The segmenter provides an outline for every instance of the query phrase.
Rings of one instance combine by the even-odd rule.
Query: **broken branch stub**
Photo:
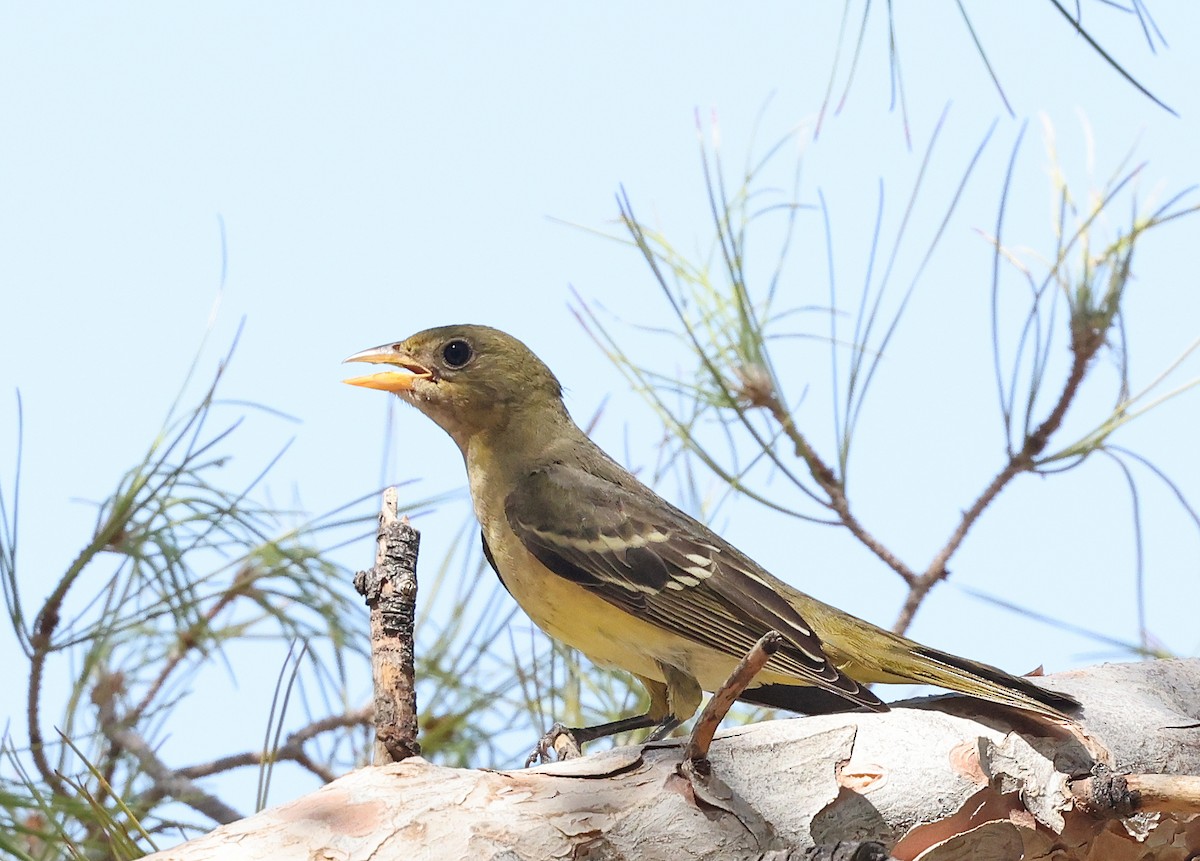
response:
[[[377,552],[375,566],[355,575],[354,585],[369,607],[374,689],[374,721],[376,729],[373,763],[378,766],[421,754],[417,738],[418,729],[414,661],[414,629],[417,586],[416,569],[420,535],[406,519],[397,516],[397,493],[395,487],[384,490],[377,537]]]

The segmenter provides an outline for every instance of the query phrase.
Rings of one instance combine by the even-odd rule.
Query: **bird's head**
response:
[[[545,410],[563,412],[561,385],[546,365],[522,342],[504,332],[486,326],[462,324],[427,329],[398,342],[392,342],[358,352],[344,361],[391,365],[398,369],[347,379],[348,384],[392,392],[424,412],[450,434],[462,448],[475,433],[501,430],[514,421],[529,421],[532,411]]]

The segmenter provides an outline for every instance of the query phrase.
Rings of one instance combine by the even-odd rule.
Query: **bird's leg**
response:
[[[650,703],[646,713],[590,727],[571,728],[557,722],[542,737],[525,762],[528,767],[539,761],[548,763],[551,751],[559,752],[559,759],[569,759],[582,755],[581,747],[584,743],[620,733],[651,727],[656,727],[646,741],[659,741],[671,732],[681,721],[674,716],[668,684],[652,679],[636,676],[649,693]],[[697,701],[700,695],[698,685],[695,694]],[[557,747],[561,743],[565,748],[560,752]],[[696,708],[693,702],[692,711]]]
[[[651,713],[655,710],[656,704],[661,715],[655,730],[647,737],[646,742],[656,742],[665,738],[686,719],[695,713],[702,698],[702,691],[696,679],[685,672],[669,664],[658,662],[666,680],[665,684],[653,680],[641,679],[651,695]]]
[[[654,726],[646,742],[661,741],[682,723],[681,714],[686,718],[694,714],[702,698],[702,692],[695,678],[674,666],[658,662],[666,682],[637,675],[648,693],[651,702],[646,713],[590,727],[569,728],[557,722],[542,738],[526,760],[526,768],[538,761],[548,762],[552,750],[558,752],[560,760],[581,756],[583,743],[620,733]]]
[[[657,727],[649,734],[646,740],[648,742],[654,742],[659,741],[665,738],[677,727],[683,722],[673,715],[668,715],[658,723]]]
[[[541,738],[526,760],[526,768],[539,761],[549,762],[551,751],[558,751],[560,760],[574,758],[582,755],[581,746],[587,742],[624,732],[655,726],[659,727],[658,733],[667,721],[649,712],[643,714],[589,727],[572,728],[556,722]],[[668,730],[678,724],[672,716],[667,717],[673,722]],[[561,742],[566,748],[560,751],[558,746]],[[652,736],[650,740],[657,740]]]

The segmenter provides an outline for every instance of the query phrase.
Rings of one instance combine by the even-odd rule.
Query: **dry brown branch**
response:
[[[142,735],[118,719],[111,698],[97,703],[99,728],[106,738],[116,747],[127,752],[137,760],[141,772],[152,781],[151,797],[171,797],[203,814],[218,823],[231,823],[241,818],[242,814],[215,796],[203,790],[190,779],[176,771],[161,760]]]
[[[1102,768],[1097,775],[1071,783],[1072,792],[1083,809],[1095,816],[1107,818],[1125,818],[1138,811],[1147,811],[1165,813],[1200,814],[1200,776],[1187,775],[1139,774],[1116,774]]]
[[[304,744],[324,733],[357,726],[373,726],[373,706],[366,706],[360,709],[342,714],[325,717],[289,734],[282,745],[265,755],[262,751],[248,751],[177,769],[177,774],[189,779],[196,779],[242,767],[259,766],[269,762],[294,762],[312,773],[326,783],[338,777],[328,768],[312,759],[305,751]]]
[[[384,492],[377,537],[376,566],[355,576],[355,588],[363,595],[370,610],[370,620],[376,737],[373,763],[380,765],[419,755],[414,659],[415,602],[417,589],[416,566],[420,535],[405,518],[397,518],[397,490],[389,487]]]
[[[953,533],[923,573],[908,585],[910,590],[893,627],[896,633],[904,634],[910,625],[920,604],[931,589],[948,575],[947,562],[960,546],[973,525],[1004,488],[1018,475],[1034,469],[1036,457],[1044,451],[1051,437],[1059,428],[1085,377],[1088,366],[1103,343],[1103,339],[1090,339],[1075,337],[1072,344],[1072,366],[1056,404],[1043,422],[1027,436],[1020,450],[1010,455],[1009,460],[976,500],[962,515]]]
[[[927,593],[948,575],[947,564],[978,519],[1000,493],[1017,475],[1035,469],[1037,456],[1043,452],[1054,433],[1059,429],[1085,378],[1088,366],[1104,343],[1103,337],[1072,337],[1072,366],[1059,397],[1047,417],[1026,438],[1020,450],[1011,453],[1007,462],[971,506],[964,511],[956,527],[924,572],[917,574],[871,533],[853,514],[849,500],[838,476],[819,456],[796,426],[790,414],[773,390],[759,399],[794,445],[795,455],[804,461],[812,477],[829,498],[825,504],[858,540],[904,580],[909,590],[893,628],[896,633],[905,634]]]
[[[841,481],[832,469],[819,456],[796,426],[789,412],[784,406],[777,393],[773,389],[763,404],[770,412],[793,444],[796,456],[804,461],[812,477],[828,496],[825,505],[837,515],[839,521],[865,546],[898,575],[911,587],[917,582],[919,576],[867,529],[853,513]]]

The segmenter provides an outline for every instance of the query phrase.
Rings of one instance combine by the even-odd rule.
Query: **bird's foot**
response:
[[[577,730],[566,726],[561,723],[555,723],[540,739],[525,761],[525,768],[538,763],[547,763],[552,761],[551,754],[552,750],[556,755],[558,760],[574,759],[582,756],[581,741],[576,736]]]
[[[674,729],[681,725],[681,721],[676,718],[672,715],[669,715],[658,723],[655,729],[646,737],[646,742],[655,742],[660,741],[668,737]]]

